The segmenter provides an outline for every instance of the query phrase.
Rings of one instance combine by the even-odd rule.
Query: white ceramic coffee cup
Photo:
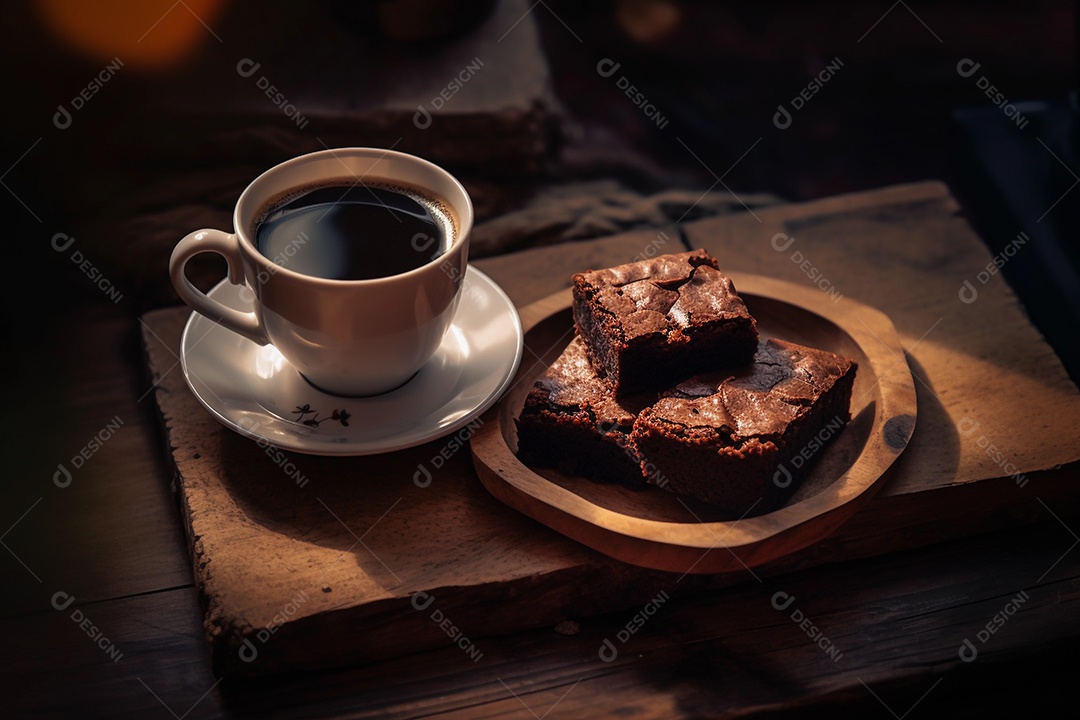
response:
[[[404,153],[374,148],[339,148],[299,156],[265,171],[243,191],[234,210],[232,233],[207,228],[190,233],[177,244],[170,259],[170,276],[178,295],[195,311],[260,345],[273,344],[284,357],[315,386],[327,392],[351,397],[384,393],[405,383],[435,354],[455,315],[466,270],[473,211],[470,197],[460,182],[445,170],[424,159]],[[411,189],[445,205],[455,228],[449,249],[414,269],[396,275],[364,280],[332,280],[301,274],[260,254],[254,240],[254,225],[269,203],[296,188],[336,182],[391,185]],[[189,281],[184,270],[191,257],[206,252],[221,254],[228,263],[228,280],[244,287],[241,297],[252,302],[253,312],[240,312],[213,300]]]

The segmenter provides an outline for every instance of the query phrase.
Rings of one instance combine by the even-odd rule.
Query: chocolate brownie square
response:
[[[857,363],[833,353],[771,338],[761,344],[750,365],[731,371],[702,373],[679,384],[638,415],[630,437],[641,458],[657,468],[667,490],[712,504],[735,517],[772,511],[793,493],[822,449],[850,421],[850,401]]]
[[[676,254],[669,254],[605,269],[576,273],[572,276],[573,318],[593,364],[618,395],[645,389],[655,389],[699,371],[748,363],[758,347],[757,325],[729,278],[721,273],[716,259],[703,250]]]
[[[525,463],[542,467],[555,467],[565,472],[585,475],[593,479],[620,483],[631,487],[644,485],[645,481],[636,456],[630,447],[628,438],[638,411],[657,395],[616,398],[610,388],[596,373],[588,358],[581,338],[575,336],[564,351],[534,384],[516,421],[518,434],[518,456]]]

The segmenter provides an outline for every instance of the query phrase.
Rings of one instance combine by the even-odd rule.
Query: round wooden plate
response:
[[[877,309],[815,289],[756,275],[729,274],[754,317],[762,337],[776,337],[842,354],[859,362],[851,403],[852,420],[829,444],[802,485],[783,507],[768,513],[740,518],[722,517],[709,506],[651,486],[639,491],[523,464],[515,455],[517,444],[515,420],[534,381],[563,350],[574,334],[569,288],[524,308],[520,314],[526,332],[524,356],[513,384],[497,405],[489,411],[471,441],[474,464],[484,486],[501,501],[567,536],[619,560],[648,568],[685,573],[720,573],[758,566],[813,544],[828,536],[874,495],[886,471],[905,448],[915,427],[916,389],[896,330],[889,318]]]

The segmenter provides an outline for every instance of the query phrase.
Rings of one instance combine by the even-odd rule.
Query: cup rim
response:
[[[254,262],[263,269],[274,268],[272,273],[299,281],[320,285],[361,287],[388,283],[430,271],[432,267],[442,264],[468,241],[473,224],[474,210],[471,198],[464,186],[457,177],[441,166],[417,155],[383,148],[356,146],[322,149],[293,157],[265,170],[249,182],[238,198],[233,210],[233,233]],[[406,271],[382,277],[350,280],[319,277],[298,272],[273,262],[259,251],[240,217],[241,208],[254,192],[254,188],[265,178],[291,167],[327,158],[336,158],[346,154],[379,160],[390,157],[424,166],[430,171],[443,175],[460,194],[465,204],[465,214],[452,207],[459,226],[453,242],[445,251],[419,266]],[[393,179],[381,177],[376,179],[392,183]],[[437,196],[441,201],[450,202],[449,198]],[[405,185],[409,185],[409,181],[401,181]],[[424,188],[416,187],[423,192]]]

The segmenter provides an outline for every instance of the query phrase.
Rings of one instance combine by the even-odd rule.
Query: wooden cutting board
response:
[[[223,427],[200,406],[184,382],[177,354],[187,308],[166,308],[142,317],[144,341],[197,583],[205,609],[204,623],[216,673],[246,675],[347,664],[454,643],[473,660],[498,650],[498,634],[645,604],[662,592],[670,596],[751,580],[745,569],[720,575],[687,575],[647,570],[606,557],[505,506],[486,491],[474,473],[466,444],[448,439],[381,456],[338,458],[285,454],[285,459]],[[756,578],[841,559],[874,555],[1037,519],[1079,502],[1080,394],[999,274],[977,279],[992,258],[942,184],[930,181],[683,225],[688,246],[708,248],[731,271],[771,276],[843,294],[887,313],[898,330],[918,392],[918,423],[907,449],[890,469],[882,490],[832,535],[810,547],[754,569]],[[533,250],[479,261],[476,265],[500,284],[520,308],[567,286],[573,271],[625,262],[644,252],[683,250],[679,229],[671,228]],[[427,485],[413,480],[421,463],[438,468]],[[977,298],[968,304],[959,298],[965,279],[976,284]],[[308,480],[301,487],[281,466],[286,461]]]

